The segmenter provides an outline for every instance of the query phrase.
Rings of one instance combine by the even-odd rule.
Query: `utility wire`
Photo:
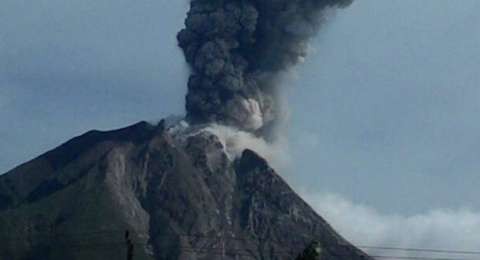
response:
[[[361,246],[356,246],[356,247],[364,249],[373,249],[384,250],[397,251],[418,252],[438,253],[453,254],[478,255],[480,255],[480,251],[469,251],[451,250],[435,249],[417,248],[413,248],[393,247],[371,246],[365,246],[359,245]]]
[[[406,260],[474,260],[476,259],[472,259],[454,258],[444,258],[426,257],[418,257],[398,256],[380,255],[368,255],[371,257],[377,259],[387,259]]]

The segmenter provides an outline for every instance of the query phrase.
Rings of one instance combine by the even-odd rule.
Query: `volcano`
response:
[[[264,159],[251,150],[246,149],[239,157],[231,158],[217,136],[204,130],[178,134],[172,127],[167,127],[164,120],[156,125],[143,122],[115,131],[90,131],[0,176],[0,259],[127,259],[129,250],[134,259],[295,259],[312,241],[316,241],[320,259],[333,260],[372,259],[339,236],[326,221],[301,199]]]

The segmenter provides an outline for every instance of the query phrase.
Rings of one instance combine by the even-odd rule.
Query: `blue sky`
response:
[[[305,62],[296,69],[297,78],[286,82],[291,114],[289,126],[292,171],[284,174],[294,187],[310,192],[336,193],[356,203],[367,205],[387,214],[415,214],[438,208],[480,208],[480,174],[480,161],[475,157],[480,151],[479,97],[480,35],[478,30],[480,1],[474,0],[388,0],[358,0],[350,8],[337,12],[311,45],[315,50]],[[0,5],[0,138],[0,172],[4,172],[18,164],[34,157],[89,129],[110,129],[127,125],[140,120],[156,120],[169,115],[183,113],[183,99],[186,89],[187,70],[180,52],[176,47],[175,34],[181,28],[188,1],[154,0],[78,0],[65,2],[60,0],[4,0]]]

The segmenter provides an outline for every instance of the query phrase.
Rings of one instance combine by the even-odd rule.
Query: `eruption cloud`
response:
[[[179,44],[191,69],[186,100],[187,120],[193,124],[204,123],[214,123],[230,126],[259,135],[266,138],[279,120],[280,112],[275,82],[280,74],[303,60],[308,50],[308,40],[313,37],[320,27],[326,11],[331,8],[348,6],[354,0],[192,0],[189,12],[185,21],[185,28],[180,31],[177,36]]]

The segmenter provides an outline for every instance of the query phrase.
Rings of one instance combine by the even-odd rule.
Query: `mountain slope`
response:
[[[371,259],[344,240],[294,192],[268,164],[253,151],[245,150],[240,158],[231,161],[220,141],[215,135],[205,132],[187,135],[180,141],[161,123],[157,126],[142,122],[123,129],[106,132],[92,131],[74,139],[55,149],[0,176],[0,239],[0,259],[125,259],[124,231],[128,229],[135,244],[134,259],[293,259],[315,238],[321,247],[321,259],[334,260]]]

